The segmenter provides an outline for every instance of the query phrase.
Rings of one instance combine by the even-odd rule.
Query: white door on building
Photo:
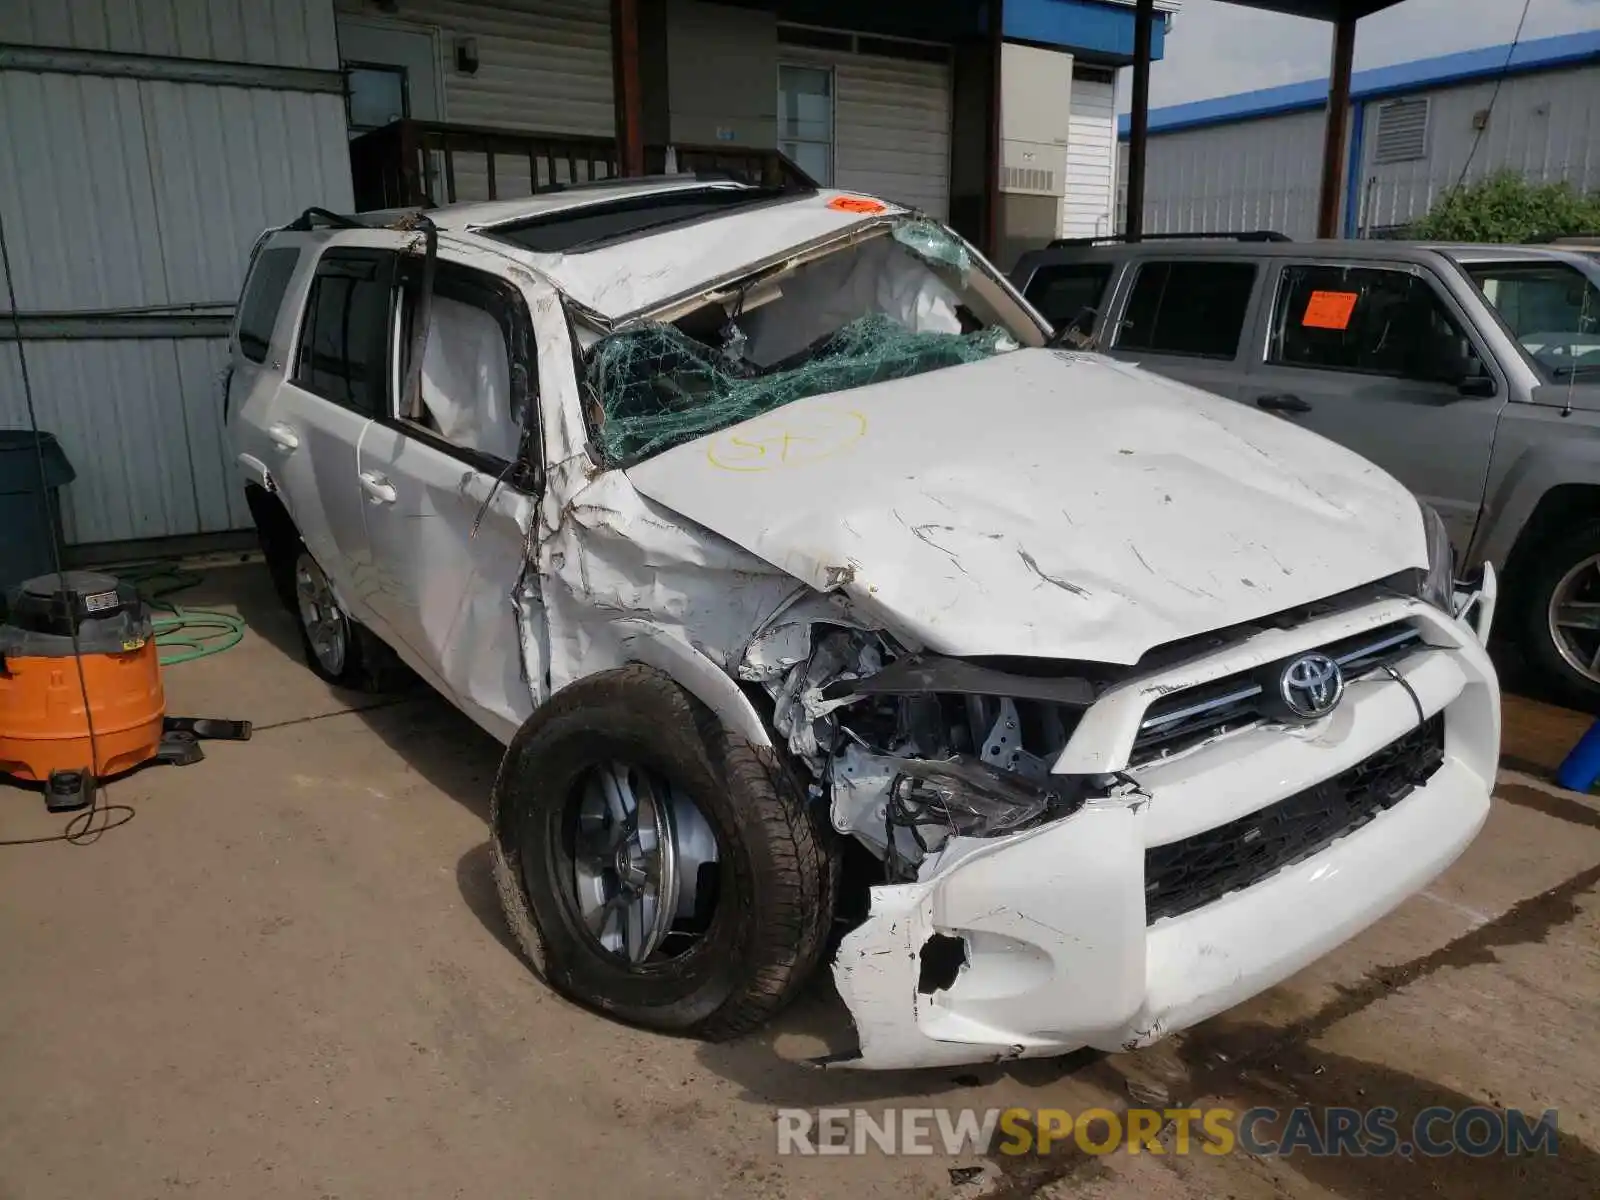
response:
[[[854,46],[885,50],[885,54],[849,52],[780,44],[778,146],[815,176],[817,164],[828,163],[830,170],[818,180],[846,190],[857,190],[918,208],[942,219],[948,215],[950,167],[951,71],[946,48],[915,43],[898,43],[864,36],[853,39]]]
[[[1117,138],[1115,103],[1115,69],[1088,64],[1074,63],[1068,124],[1067,165],[1059,236],[1072,238],[1109,236],[1115,232],[1116,162]]]
[[[337,24],[340,62],[346,76],[348,121],[352,137],[405,117],[421,120],[442,119],[438,40],[432,29],[340,17]]]

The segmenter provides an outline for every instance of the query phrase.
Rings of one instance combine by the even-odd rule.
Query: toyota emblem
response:
[[[1342,696],[1344,685],[1343,673],[1338,663],[1324,654],[1314,653],[1296,658],[1283,669],[1279,682],[1279,694],[1290,712],[1300,719],[1309,721],[1325,716],[1335,708]]]

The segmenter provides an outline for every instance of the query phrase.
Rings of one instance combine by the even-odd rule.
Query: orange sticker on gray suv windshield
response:
[[[1342,331],[1348,328],[1358,297],[1358,293],[1330,291],[1313,291],[1301,324],[1306,327]]]

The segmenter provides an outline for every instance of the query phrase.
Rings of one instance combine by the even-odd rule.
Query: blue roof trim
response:
[[[1135,10],[1131,7],[1094,0],[1005,0],[1002,19],[1004,36],[1061,48],[1093,56],[1097,60],[1121,65],[1132,62],[1134,45]],[[1158,12],[1152,27],[1152,58],[1159,61],[1164,55],[1165,15]]]
[[[1357,101],[1439,87],[1496,75],[1506,68],[1510,53],[1509,73],[1520,73],[1580,63],[1600,57],[1600,31],[1557,36],[1520,43],[1513,52],[1509,43],[1354,73],[1351,98]],[[1326,107],[1329,81],[1324,79],[1214,98],[1150,111],[1150,133],[1162,133]],[[1128,137],[1129,119],[1125,113],[1119,117],[1119,136]]]

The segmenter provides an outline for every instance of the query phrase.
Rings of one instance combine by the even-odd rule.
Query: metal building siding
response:
[[[1303,112],[1235,124],[1205,127],[1152,137],[1147,160],[1145,231],[1149,233],[1274,229],[1296,239],[1315,237],[1324,123],[1323,112]]]
[[[399,15],[406,24],[438,27],[441,36],[444,119],[454,123],[613,137],[615,131],[609,0],[405,0]],[[453,46],[455,37],[476,38],[480,65],[473,76],[455,69]],[[339,12],[382,16],[361,0],[335,0]]]
[[[1115,190],[1113,176],[1116,154],[1115,84],[1076,77],[1072,82],[1065,183],[1060,232],[1063,237],[1099,237],[1112,233]]]
[[[64,533],[69,544],[98,543],[248,528],[250,518],[234,474],[222,427],[221,380],[228,356],[224,339],[143,340],[28,342],[25,349],[41,426],[58,434],[78,476],[63,492]],[[16,344],[0,342],[0,427],[27,425]]]
[[[1508,167],[1537,182],[1566,180],[1580,190],[1600,189],[1600,65],[1583,68],[1518,75],[1505,79],[1469,171],[1469,181]],[[1426,214],[1441,192],[1457,183],[1475,140],[1474,115],[1490,106],[1494,81],[1479,82],[1405,97],[1430,100],[1426,156],[1412,161],[1377,164],[1375,129],[1383,100],[1368,101],[1357,208],[1360,231],[1405,225]]]
[[[948,215],[950,171],[951,75],[949,64],[825,51],[780,45],[779,62],[827,66],[834,68],[834,186],[861,191],[917,207],[942,219]]]
[[[332,12],[326,0],[4,0],[0,5],[0,42],[333,70],[338,66]]]
[[[6,220],[21,312],[62,311],[176,304],[232,304],[239,292],[248,248],[262,228],[287,221],[312,203],[347,212],[353,205],[342,102],[338,96],[265,89],[0,71],[0,210]]]
[[[227,314],[238,295],[249,249],[258,232],[315,204],[348,211],[352,198],[342,97],[334,93],[9,70],[0,71],[0,199],[21,313],[101,313],[151,307]],[[224,437],[221,384],[227,346],[221,337],[176,339],[158,332],[151,336],[28,341],[25,346],[40,424],[58,435],[79,476],[64,494],[65,533],[73,544],[167,537],[247,527],[249,523]],[[0,2],[0,40],[132,53],[205,58],[331,70],[338,65],[331,0],[75,0]],[[26,424],[16,345],[0,340],[0,427]]]

